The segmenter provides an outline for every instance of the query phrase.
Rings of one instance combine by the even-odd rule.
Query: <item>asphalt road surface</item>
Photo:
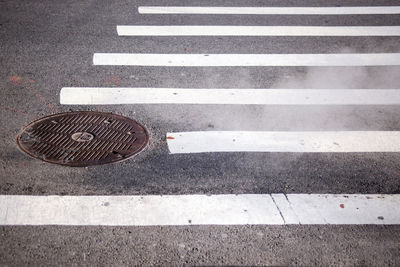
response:
[[[400,85],[400,29],[400,13],[397,0],[312,0],[258,1],[218,0],[82,1],[53,1],[0,0],[1,77],[0,120],[0,264],[4,266],[83,265],[175,265],[396,266],[400,265],[400,150],[397,142],[400,129],[400,100],[396,90]],[[83,110],[111,112],[135,119],[148,129],[150,136],[149,146],[135,157],[119,163],[81,168],[54,165],[29,157],[18,149],[15,140],[18,133],[32,121],[54,113]],[[353,195],[393,200],[370,209],[357,217],[358,223],[344,224],[354,216],[328,217],[306,212],[300,203],[295,211],[298,216],[310,216],[310,224],[300,219],[290,224],[283,209],[270,194],[282,194],[288,199],[304,194],[329,197]],[[345,133],[349,144],[339,152],[329,139],[307,137],[311,144],[318,139],[323,145],[311,145],[311,151],[297,151],[278,135],[279,152],[263,147],[263,140],[254,140],[254,150],[224,142],[224,138],[207,140],[203,133],[220,131],[320,133]],[[228,33],[195,36],[205,27],[197,29],[182,27],[188,34],[181,36],[154,33],[146,36],[118,36],[117,25],[166,26],[304,26],[293,31],[304,33],[294,37],[287,28],[264,28],[263,36],[245,33],[256,28],[232,28]],[[305,89],[328,90],[326,99],[314,92],[313,104],[297,103],[299,98],[279,95],[271,103],[250,104],[258,99],[250,95],[231,100],[225,96],[213,97],[219,89]],[[256,208],[244,221],[234,211],[226,222],[219,202],[211,203],[219,195],[227,196],[227,210],[238,203],[242,196],[264,196],[273,199],[277,217],[262,217]],[[143,6],[232,7],[281,7],[270,14],[195,14],[191,13],[169,14],[162,8],[151,15]],[[132,214],[126,203],[102,202],[110,211],[98,218],[96,209],[87,209],[84,196],[100,197],[131,196],[157,200]],[[216,89],[199,97],[191,95],[177,99],[172,94],[156,101],[157,92],[119,95],[118,88],[155,88]],[[78,197],[71,200],[78,207],[73,219],[67,218],[65,223],[56,223],[54,217],[42,215],[57,209],[52,199],[44,196]],[[173,150],[169,133],[200,132],[189,144],[185,153]],[[101,97],[102,103],[98,104],[81,89],[85,87],[117,89]],[[115,58],[115,53],[130,53],[137,56],[129,63],[128,54],[121,57],[122,63],[105,61],[94,56],[104,54]],[[174,223],[179,214],[173,212],[183,206],[198,220]],[[365,89],[366,95],[338,96],[340,89]],[[333,62],[332,58],[315,58],[317,54],[324,55],[349,54]],[[339,8],[336,14],[322,14],[321,7]],[[7,216],[13,213],[25,223],[9,223]],[[312,7],[300,14],[289,14],[294,7]],[[382,98],[368,94],[374,89],[387,90]],[[26,201],[16,202],[7,196],[33,196]],[[48,204],[23,206],[39,197]],[[70,98],[60,98],[61,88],[70,88]],[[376,133],[394,133],[393,139],[381,139]],[[384,34],[371,34],[377,26],[383,26]],[[202,146],[203,153],[191,153],[196,145]],[[262,59],[261,55],[275,54],[277,59]],[[371,151],[357,150],[361,141]],[[325,31],[337,26],[338,36]],[[370,27],[361,34],[362,29],[348,30],[355,26]],[[124,219],[136,217],[136,223],[125,223]],[[356,136],[360,133],[373,133],[368,138]],[[381,8],[376,14],[365,6]],[[355,7],[348,15],[343,7]],[[339,211],[348,205],[337,203]],[[323,222],[312,223],[319,215]],[[375,212],[384,212],[385,216],[375,216]],[[148,34],[149,27],[139,30]],[[328,149],[322,142],[331,142]],[[229,55],[218,59],[218,54]],[[325,210],[330,214],[330,203]],[[162,202],[163,212],[157,206]],[[385,223],[389,215],[393,220]],[[240,101],[234,104],[223,101]]]

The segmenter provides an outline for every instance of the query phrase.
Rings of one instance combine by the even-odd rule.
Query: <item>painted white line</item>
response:
[[[227,224],[283,224],[282,219],[270,195],[217,195],[213,196],[199,195],[184,195],[180,196],[50,196],[46,197],[30,196],[0,196],[0,224],[23,225],[41,225],[45,224],[64,225],[175,225],[208,224],[222,225]]]
[[[93,59],[94,65],[142,66],[183,66],[187,67],[238,66],[381,66],[400,65],[400,53],[357,54],[260,54],[141,54],[119,53],[95,53]]]
[[[288,194],[286,196],[290,206],[291,212],[295,212],[300,224],[372,224],[381,222],[387,224],[398,224],[400,217],[400,206],[395,206],[400,199],[400,195],[344,195],[340,196],[334,195],[321,195],[318,199],[305,194]],[[285,215],[286,210],[281,207],[281,212]]]
[[[400,105],[400,89],[193,89],[171,88],[129,88],[79,87],[64,87],[60,93],[60,103],[66,105],[100,105],[123,104],[215,104],[280,105]]]
[[[325,7],[218,7],[210,6],[206,7],[194,6],[140,6],[137,11],[142,14],[237,14],[260,15],[354,15],[377,14],[400,14],[400,6],[371,6]]]
[[[332,26],[246,26],[190,26],[187,25],[183,26],[117,26],[117,33],[121,36],[400,36],[400,26],[352,26],[348,27]]]
[[[400,224],[400,195],[347,195],[317,194],[291,194],[287,195],[279,194],[242,194],[237,195],[216,195],[208,196],[204,195],[138,196],[48,196],[0,195],[0,225],[77,225],[142,226],[167,225],[235,225],[258,224],[276,225],[291,224]]]
[[[179,132],[167,134],[167,142],[171,154],[192,153],[219,152],[329,152],[333,153],[360,152],[400,152],[400,131],[336,131],[284,132],[272,131],[268,132],[254,131],[203,131],[201,132]]]

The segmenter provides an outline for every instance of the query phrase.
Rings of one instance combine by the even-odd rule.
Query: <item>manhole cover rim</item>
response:
[[[150,135],[147,129],[143,124],[139,123],[135,120],[118,114],[112,113],[92,111],[74,111],[70,112],[65,112],[53,114],[37,119],[31,122],[24,127],[21,130],[16,137],[16,142],[19,149],[31,158],[40,160],[48,163],[71,167],[84,167],[102,165],[125,161],[139,154],[144,151],[147,147],[149,143],[150,139]],[[119,119],[135,124],[143,130],[140,133],[142,138],[144,138],[144,142],[137,146],[135,150],[130,153],[126,154],[121,158],[117,158],[112,160],[101,162],[88,162],[84,163],[74,162],[67,162],[67,163],[54,160],[48,159],[43,156],[39,157],[26,148],[21,142],[21,136],[29,131],[36,124],[52,119],[68,115],[96,115],[103,116],[108,116],[112,118]]]

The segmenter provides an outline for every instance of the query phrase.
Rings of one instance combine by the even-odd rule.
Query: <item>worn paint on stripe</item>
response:
[[[60,98],[60,103],[67,105],[99,105],[122,104],[221,104],[274,105],[400,105],[400,89],[194,89],[172,88],[135,88],[73,87],[66,87],[61,89]]]
[[[326,152],[330,153],[335,152],[339,153],[354,152],[400,152],[400,131],[329,131],[291,132],[271,131],[267,132],[257,131],[202,131],[198,132],[176,132],[167,134],[167,142],[171,154],[190,153],[221,152]]]
[[[379,14],[400,14],[400,6],[365,6],[331,7],[235,7],[197,6],[140,6],[137,11],[142,14],[237,14],[260,15],[356,15]]]
[[[241,194],[237,195],[176,195],[156,196],[152,195],[142,196],[52,196],[0,195],[0,225],[98,225],[121,226],[187,225],[235,225],[258,224],[274,225],[293,224],[400,224],[400,195],[346,195],[324,194]]]
[[[141,54],[119,53],[95,53],[93,59],[94,65],[108,65],[131,66],[185,66],[189,67],[236,66],[240,67],[249,66],[389,66],[400,65],[400,53],[356,54],[259,54]]]
[[[126,26],[122,25],[117,27],[117,33],[121,36],[400,36],[400,26],[352,26],[348,27],[334,26],[205,26],[191,26],[187,25],[181,26]]]

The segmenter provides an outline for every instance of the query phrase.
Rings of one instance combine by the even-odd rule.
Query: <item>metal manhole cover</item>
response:
[[[97,165],[120,161],[129,158],[144,149],[148,142],[149,138],[146,129],[135,121],[125,117],[113,114],[97,112],[82,111],[78,112],[61,113],[42,118],[29,124],[17,138],[17,143],[22,150],[31,156],[47,162],[69,166],[83,167],[93,165]]]

